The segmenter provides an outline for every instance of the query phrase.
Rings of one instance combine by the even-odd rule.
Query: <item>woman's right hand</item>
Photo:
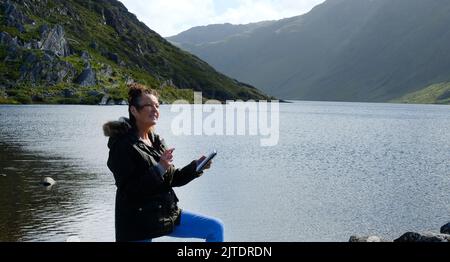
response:
[[[161,156],[159,163],[167,170],[172,164],[173,160],[173,152],[175,149],[176,148],[172,148],[165,151],[164,152]]]

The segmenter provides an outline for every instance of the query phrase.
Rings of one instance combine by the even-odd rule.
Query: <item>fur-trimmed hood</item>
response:
[[[113,138],[121,136],[129,132],[129,131],[132,127],[128,118],[122,117],[119,120],[113,121],[108,122],[103,125],[103,131],[105,136]]]
[[[131,135],[127,137],[129,137],[134,141],[139,140],[136,134],[130,134],[133,127],[132,126],[129,119],[125,117],[118,118],[120,120],[106,122],[103,126],[103,130],[105,137],[109,137],[108,146],[111,149],[117,141],[125,135],[129,134]],[[152,142],[157,146],[162,143],[164,143],[163,139],[159,137],[159,135],[150,130],[148,134]]]
[[[104,124],[103,127],[103,131],[105,136],[109,137],[108,144],[108,148],[112,148],[120,138],[127,134],[132,128],[129,118],[122,117],[115,121],[110,121]]]

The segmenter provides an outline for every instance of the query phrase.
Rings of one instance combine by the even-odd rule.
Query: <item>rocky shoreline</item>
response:
[[[397,238],[392,240],[384,239],[380,237],[376,236],[362,236],[354,235],[350,237],[349,242],[450,242],[450,222],[440,227],[440,233],[430,232],[407,232]]]

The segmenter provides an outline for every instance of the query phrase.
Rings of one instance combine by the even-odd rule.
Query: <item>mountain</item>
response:
[[[216,24],[204,26],[200,26],[194,27],[177,35],[167,38],[173,43],[177,44],[179,40],[183,44],[196,45],[200,45],[204,43],[208,43],[221,41],[231,36],[242,34],[244,34],[260,27],[266,26],[274,22],[272,21],[262,21],[264,22],[253,23],[241,25],[233,25],[229,23],[221,24]]]
[[[411,93],[399,98],[392,101],[393,102],[407,103],[422,104],[450,104],[450,82],[442,83],[434,84],[418,91]]]
[[[309,13],[300,16],[274,21],[262,26],[223,37],[214,41],[192,42],[189,37],[202,31],[192,29],[167,39],[203,59],[225,74],[257,86],[269,94],[286,99],[349,101],[369,101],[382,102],[400,98],[434,84],[450,82],[450,74],[450,0],[328,0],[312,9]],[[220,32],[220,25],[208,27]],[[209,34],[206,26],[203,34]],[[232,28],[226,25],[231,33]]]
[[[28,0],[0,0],[0,103],[79,103],[96,104],[103,98],[104,102],[118,103],[126,98],[126,84],[135,81],[147,84],[160,90],[162,102],[167,102],[182,98],[193,100],[193,90],[202,91],[204,97],[221,100],[234,99],[266,99],[270,98],[254,87],[230,78],[218,72],[202,60],[174,46],[141,22],[120,2],[115,0],[46,0],[42,1]]]

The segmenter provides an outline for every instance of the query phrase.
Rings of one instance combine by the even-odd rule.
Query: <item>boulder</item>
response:
[[[80,85],[85,87],[88,86],[92,86],[96,85],[97,81],[95,71],[91,68],[90,67],[83,70],[83,71],[78,77],[75,82],[76,83]]]
[[[103,65],[99,73],[102,77],[106,78],[110,78],[112,76],[113,72],[113,70],[111,66],[107,64],[105,65]]]
[[[99,104],[100,105],[107,105],[108,101],[110,98],[110,96],[108,95],[104,95],[101,100]]]
[[[105,55],[107,58],[113,61],[118,64],[122,63],[121,62],[121,60],[118,55],[119,54],[109,52],[108,51]]]
[[[69,236],[66,240],[66,242],[81,242],[81,239],[77,236]]]
[[[450,223],[448,223],[444,225],[440,228],[440,233],[445,234],[450,234]]]
[[[42,179],[41,184],[44,186],[52,186],[57,183],[56,182],[56,181],[50,177],[46,177]]]
[[[89,62],[91,58],[88,52],[86,51],[82,51],[81,56],[80,56],[83,62],[84,63],[88,65],[89,65]]]
[[[70,98],[75,96],[75,92],[73,90],[67,89],[65,89],[61,91],[62,96],[64,96],[66,98]]]
[[[355,236],[355,235],[350,237],[349,242],[386,242],[386,240],[384,240],[381,238],[377,236]]]
[[[408,232],[393,241],[396,242],[448,242],[450,239],[450,235],[443,234],[427,233]]]
[[[47,50],[53,52],[55,55],[65,57],[71,55],[70,47],[65,37],[64,29],[61,25],[57,25],[50,29],[47,25],[43,25],[40,29],[41,33],[40,50]]]

